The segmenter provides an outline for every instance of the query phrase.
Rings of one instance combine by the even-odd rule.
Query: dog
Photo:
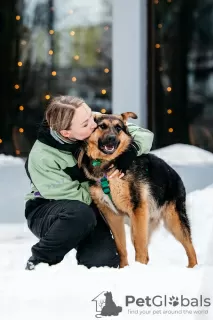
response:
[[[166,228],[183,246],[188,258],[188,267],[191,268],[197,264],[197,259],[195,250],[192,242],[190,224],[186,211],[186,194],[184,185],[180,177],[175,170],[168,165],[165,161],[150,153],[139,156],[133,162],[127,171],[123,178],[119,178],[120,173],[112,179],[108,179],[109,175],[116,169],[116,160],[128,147],[132,143],[132,138],[128,131],[127,122],[129,118],[137,119],[137,115],[132,112],[126,112],[119,115],[107,114],[95,114],[94,118],[97,124],[97,128],[94,131],[81,147],[78,159],[78,167],[82,168],[90,183],[90,190],[91,196],[98,208],[104,216],[112,232],[120,259],[120,269],[128,265],[124,220],[125,214],[130,218],[131,234],[131,239],[135,249],[135,261],[145,264],[149,262],[148,247],[153,233],[157,228],[162,219]]]
[[[104,307],[102,308],[101,315],[104,316],[118,316],[118,314],[122,311],[122,307],[116,305],[114,301],[113,302],[112,294],[111,292],[107,292],[104,294],[106,298]]]

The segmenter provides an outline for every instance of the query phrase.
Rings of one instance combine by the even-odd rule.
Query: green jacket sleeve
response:
[[[154,134],[150,131],[147,129],[142,128],[132,123],[128,123],[127,121],[127,126],[130,134],[133,138],[134,141],[137,145],[139,147],[138,156],[149,153],[149,152],[151,149],[154,137]]]
[[[73,180],[60,168],[56,162],[50,159],[42,157],[42,159],[29,159],[29,172],[34,185],[41,195],[43,197],[47,199],[61,200],[63,199],[74,200],[78,200],[87,204],[90,205],[91,201],[91,197],[89,193],[89,189],[87,187],[88,182],[81,183],[77,180]]]

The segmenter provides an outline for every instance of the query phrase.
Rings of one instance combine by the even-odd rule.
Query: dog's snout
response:
[[[116,141],[116,136],[112,134],[113,135],[108,135],[106,139],[107,143],[115,143]]]

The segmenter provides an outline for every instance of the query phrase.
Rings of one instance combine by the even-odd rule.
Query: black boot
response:
[[[41,261],[38,260],[32,256],[31,256],[27,262],[25,269],[26,270],[34,270],[36,265],[38,265]]]

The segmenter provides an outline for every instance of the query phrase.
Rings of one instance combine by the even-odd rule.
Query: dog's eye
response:
[[[102,129],[106,129],[107,128],[106,124],[102,124],[98,126]]]
[[[119,125],[116,125],[115,128],[119,133],[122,129]]]

